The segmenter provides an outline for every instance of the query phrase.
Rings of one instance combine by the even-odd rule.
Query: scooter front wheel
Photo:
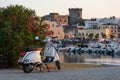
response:
[[[29,73],[33,71],[33,65],[31,64],[23,64],[22,66],[23,70],[25,73]]]

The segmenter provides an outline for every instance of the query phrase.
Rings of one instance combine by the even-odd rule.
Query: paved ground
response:
[[[25,74],[22,70],[12,69],[1,69],[0,72],[0,80],[120,80],[120,67],[108,67],[104,68],[97,68],[81,69],[65,69],[60,71],[54,70],[50,72],[42,71],[44,72],[35,71],[35,70],[31,73],[26,74],[26,72]]]
[[[86,62],[90,62],[103,63],[115,63],[120,64],[120,58],[94,58],[96,59],[92,58],[94,59],[85,59]]]

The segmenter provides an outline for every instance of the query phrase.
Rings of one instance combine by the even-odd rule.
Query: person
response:
[[[44,55],[46,57],[44,61],[43,62],[43,63],[47,63],[55,61],[55,63],[57,67],[58,70],[62,69],[61,68],[60,63],[60,59],[57,51],[55,47],[53,42],[52,42],[50,37],[47,37],[47,41],[46,39],[47,42],[45,46]]]

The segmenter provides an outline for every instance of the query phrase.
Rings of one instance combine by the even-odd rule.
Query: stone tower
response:
[[[69,8],[69,24],[72,25],[79,23],[79,22],[82,18],[82,8]]]

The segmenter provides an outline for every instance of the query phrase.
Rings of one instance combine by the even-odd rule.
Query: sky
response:
[[[52,12],[59,13],[61,15],[69,15],[69,13],[68,9],[71,8],[82,8],[83,12],[82,10],[82,14],[84,19],[91,18],[102,18],[107,17],[114,16],[118,18],[120,18],[120,0],[0,0],[0,7],[5,7],[11,5],[22,5],[27,8],[29,8],[35,10],[37,15],[40,16],[48,15],[50,13],[54,13]]]

